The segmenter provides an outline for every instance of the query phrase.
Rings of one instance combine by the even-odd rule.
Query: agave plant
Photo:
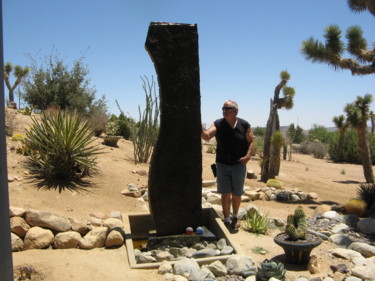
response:
[[[76,177],[78,174],[82,176],[88,174],[90,169],[94,169],[96,162],[95,154],[100,153],[100,149],[92,143],[96,140],[93,137],[93,132],[85,121],[75,113],[57,111],[54,113],[46,113],[41,115],[40,122],[36,118],[32,118],[32,125],[26,133],[25,143],[30,150],[34,152],[28,155],[33,171],[46,179],[67,179]]]
[[[266,259],[259,265],[257,273],[256,278],[257,281],[267,281],[271,278],[273,277],[277,279],[282,281],[286,279],[285,278],[286,271],[283,264],[281,262],[273,261]]]
[[[269,224],[269,219],[267,214],[264,215],[255,210],[249,210],[246,215],[246,218],[243,226],[245,230],[255,233],[259,234],[263,234],[267,232]]]

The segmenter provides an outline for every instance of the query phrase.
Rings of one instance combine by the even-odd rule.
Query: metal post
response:
[[[3,25],[2,0],[0,0],[0,67],[1,65],[0,74],[0,275],[1,280],[8,281],[13,281],[13,270],[12,251],[10,230],[9,207],[8,180],[7,171],[6,139],[5,136],[5,115],[4,92],[4,72],[3,43]]]

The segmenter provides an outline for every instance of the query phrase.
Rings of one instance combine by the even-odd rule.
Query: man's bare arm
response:
[[[201,138],[208,141],[209,140],[216,135],[216,130],[217,130],[215,125],[213,123],[208,130],[205,130],[202,128]]]

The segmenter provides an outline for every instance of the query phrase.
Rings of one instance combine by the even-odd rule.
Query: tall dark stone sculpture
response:
[[[197,25],[154,22],[150,24],[145,45],[148,52],[154,64],[158,78],[160,97],[161,115],[159,136],[152,156],[149,174],[149,201],[151,213],[155,223],[157,235],[162,236],[184,233],[186,227],[190,226],[194,228],[201,225],[202,217],[201,197],[202,175],[201,119],[200,106],[200,85]]]

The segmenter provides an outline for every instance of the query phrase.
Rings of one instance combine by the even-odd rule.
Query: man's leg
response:
[[[232,195],[232,203],[233,215],[237,215],[238,213],[241,202],[241,196],[237,196],[233,194]]]
[[[241,197],[243,193],[243,188],[245,180],[246,172],[246,165],[242,164],[238,164],[238,165],[233,166],[232,173],[232,187],[233,185],[232,202],[233,216],[232,218],[231,227],[235,229],[240,227],[240,225],[238,222],[238,214],[241,202]]]
[[[221,200],[223,212],[224,220],[227,220],[227,222],[230,218],[230,213],[231,197],[231,193],[226,193],[221,195]]]
[[[241,196],[239,196],[232,194],[232,209],[233,211],[232,222],[231,226],[234,228],[239,228],[238,217],[238,213],[241,201]]]

